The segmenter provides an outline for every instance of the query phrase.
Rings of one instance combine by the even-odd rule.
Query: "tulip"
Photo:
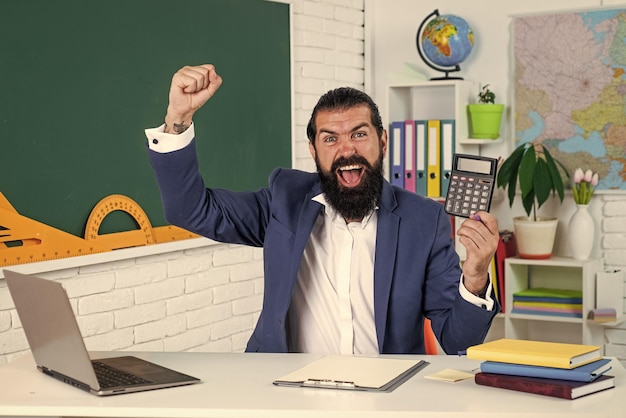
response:
[[[577,168],[575,171],[573,180],[574,182],[574,183],[578,184],[583,180],[584,176],[584,174],[581,168]]]
[[[573,198],[577,204],[589,204],[590,201],[593,194],[594,188],[598,183],[598,173],[594,173],[590,168],[585,171],[580,168],[576,168],[574,175],[572,189]]]

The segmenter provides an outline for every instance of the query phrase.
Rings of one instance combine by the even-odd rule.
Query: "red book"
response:
[[[536,394],[572,400],[587,395],[614,387],[614,377],[607,375],[601,376],[592,382],[585,382],[566,380],[541,378],[480,372],[475,375],[475,384]]]
[[[498,297],[501,307],[501,311],[505,313],[505,260],[506,258],[515,256],[517,251],[514,234],[513,232],[506,230],[499,232],[500,238],[498,246],[495,253],[496,263]]]

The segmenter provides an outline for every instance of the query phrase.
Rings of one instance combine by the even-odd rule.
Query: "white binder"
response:
[[[614,308],[618,316],[624,313],[624,273],[620,270],[613,270],[611,271],[606,271],[598,272],[596,276],[596,309]]]

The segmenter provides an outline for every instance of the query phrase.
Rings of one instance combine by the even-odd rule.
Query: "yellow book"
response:
[[[439,197],[441,194],[441,180],[440,176],[441,172],[441,144],[440,140],[441,128],[441,124],[440,120],[428,120],[427,125],[427,197]]]
[[[499,302],[502,303],[499,299],[498,279],[497,276],[496,264],[495,257],[492,257],[489,270],[492,287],[495,295]]]
[[[566,310],[564,309],[578,310],[582,310],[582,304],[553,303],[547,302],[540,302],[518,301],[514,300],[513,305],[519,307],[527,307],[548,308],[552,308]]]
[[[469,347],[467,351],[467,357],[471,359],[538,366],[551,367],[566,369],[571,369],[591,362],[601,358],[599,346],[538,341],[506,339],[500,339]]]

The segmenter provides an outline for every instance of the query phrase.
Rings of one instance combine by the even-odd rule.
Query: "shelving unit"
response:
[[[478,90],[478,83],[466,80],[438,80],[434,81],[418,81],[407,83],[394,83],[387,86],[386,114],[383,118],[388,122],[412,119],[455,119],[455,149],[457,153],[480,155],[481,146],[501,142],[501,139],[491,140],[469,138],[468,119],[466,105],[470,103],[475,103]],[[460,259],[464,260],[466,256],[464,247],[458,241],[456,246]],[[461,223],[463,218],[459,218],[455,224],[457,229]]]
[[[595,308],[595,281],[596,273],[603,270],[603,259],[577,260],[571,258],[555,257],[544,260],[523,259],[515,257],[505,259],[505,337],[513,339],[525,339],[556,342],[577,343],[604,346],[604,326],[587,319],[587,315],[590,310]],[[583,303],[582,318],[512,313],[513,301],[513,294],[520,290],[539,287],[581,290],[583,295]]]

